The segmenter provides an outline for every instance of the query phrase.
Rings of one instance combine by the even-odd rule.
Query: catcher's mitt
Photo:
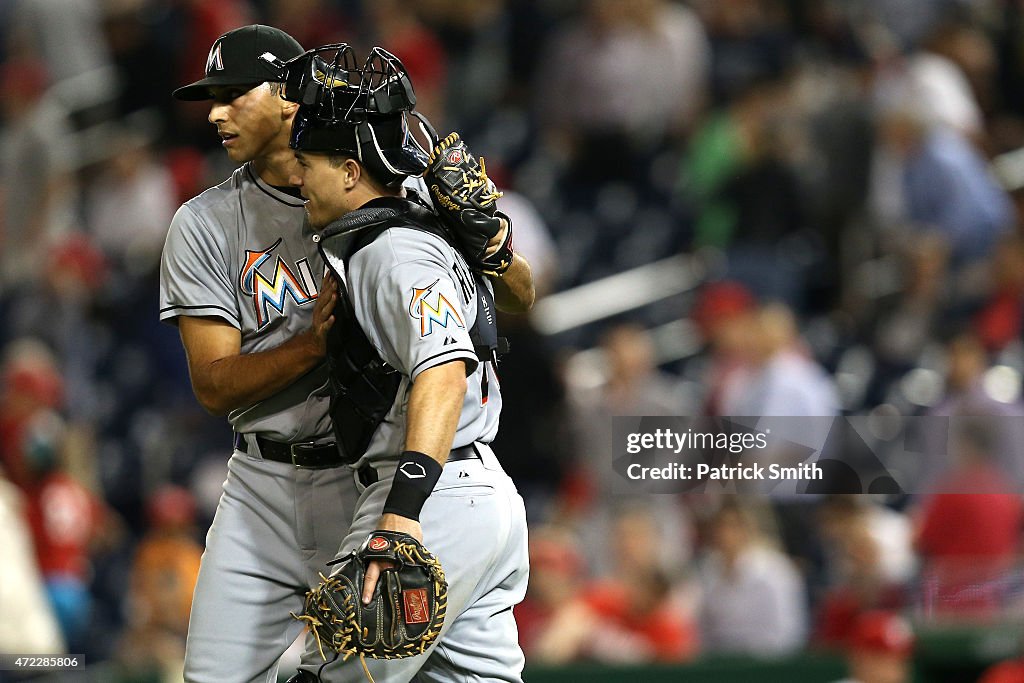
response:
[[[295,617],[308,624],[325,659],[324,646],[346,658],[353,654],[380,659],[394,659],[422,654],[437,638],[444,622],[447,603],[447,584],[439,560],[413,537],[404,533],[378,530],[371,533],[359,549],[340,560],[341,566],[328,578],[323,577],[320,585],[307,593],[303,615]],[[367,567],[374,559],[393,563],[395,567],[381,572],[372,601],[367,605],[362,604],[361,595]]]
[[[501,231],[501,218],[509,219],[497,211],[496,202],[502,195],[488,177],[483,157],[478,162],[457,133],[452,133],[433,147],[423,179],[430,191],[433,203],[438,213],[455,238],[469,265],[476,270],[492,275],[502,274],[510,267],[513,255],[511,222],[500,246],[495,253],[485,257],[488,243]]]

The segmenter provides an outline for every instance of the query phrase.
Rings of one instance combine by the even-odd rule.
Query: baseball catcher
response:
[[[423,654],[437,638],[444,622],[447,603],[447,583],[439,560],[413,537],[403,533],[379,530],[372,533],[358,550],[336,561],[341,566],[328,578],[321,576],[323,582],[307,593],[303,616],[292,615],[307,623],[325,660],[324,646],[346,658],[353,654],[378,659],[395,659]],[[373,560],[391,563],[392,568],[383,571],[370,604],[363,604],[361,596],[367,568]]]

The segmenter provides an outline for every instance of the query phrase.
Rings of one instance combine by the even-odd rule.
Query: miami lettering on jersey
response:
[[[317,295],[307,259],[302,259],[295,264],[299,277],[278,255],[272,277],[268,279],[258,268],[271,258],[271,254],[280,244],[283,239],[279,238],[275,243],[266,249],[258,251],[246,250],[246,260],[240,275],[240,288],[243,293],[251,297],[259,330],[270,322],[271,308],[283,315],[286,303],[289,298],[300,306],[307,304],[315,300]]]
[[[441,280],[437,279],[425,288],[412,287],[413,292],[409,307],[409,313],[412,318],[420,321],[420,338],[430,335],[434,330],[435,324],[440,327],[447,328],[450,320],[459,328],[465,329],[465,325],[458,311],[441,292],[432,292]]]

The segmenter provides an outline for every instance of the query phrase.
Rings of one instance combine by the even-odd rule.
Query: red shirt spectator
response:
[[[917,541],[918,550],[930,561],[975,559],[1011,560],[1018,548],[1024,515],[1021,498],[1006,491],[1006,479],[998,469],[982,464],[958,471],[947,483],[943,490],[959,490],[965,493],[939,493],[930,498],[923,507]]]
[[[28,504],[26,512],[35,543],[40,570],[44,576],[69,575],[81,580],[87,579],[88,569],[89,546],[102,525],[103,511],[101,503],[83,486],[69,476],[61,472],[53,472],[28,490]]]
[[[698,639],[696,627],[686,620],[670,599],[669,584],[660,577],[652,577],[650,587],[630,587],[618,582],[600,582],[586,592],[582,601],[598,618],[602,624],[591,643],[593,651],[601,648],[605,638],[620,639],[641,651],[650,660],[665,662],[679,662],[695,657],[698,649]]]
[[[817,644],[826,647],[842,648],[848,643],[855,622],[869,609],[895,610],[903,606],[905,601],[902,589],[897,586],[884,587],[870,604],[865,603],[864,597],[851,588],[843,586],[828,592],[823,599],[819,608],[815,638]]]

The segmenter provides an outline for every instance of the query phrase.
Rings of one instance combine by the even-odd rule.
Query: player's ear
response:
[[[362,168],[356,160],[351,158],[346,158],[342,166],[343,176],[343,185],[344,189],[349,190],[353,189],[358,183],[361,178],[362,172]]]

